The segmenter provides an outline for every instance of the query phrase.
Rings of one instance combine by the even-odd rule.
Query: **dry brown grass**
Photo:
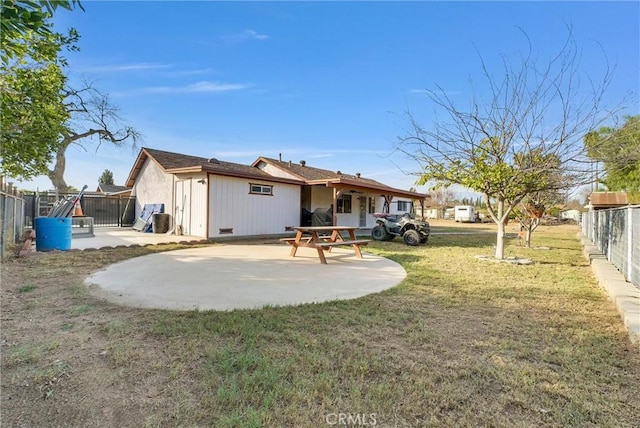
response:
[[[311,427],[328,426],[333,414],[343,413],[383,427],[460,426],[588,426],[633,427],[640,419],[640,354],[630,345],[616,310],[596,284],[582,255],[572,227],[544,228],[534,236],[534,245],[547,246],[552,250],[535,250],[509,245],[508,254],[530,257],[536,263],[520,267],[476,261],[475,254],[492,254],[493,235],[435,235],[427,246],[409,248],[398,242],[372,244],[369,249],[400,262],[409,273],[405,282],[389,291],[350,301],[233,312],[175,312],[126,308],[95,299],[82,285],[87,273],[120,260],[180,246],[103,250],[86,253],[42,254],[6,261],[2,267],[2,426],[122,426]]]

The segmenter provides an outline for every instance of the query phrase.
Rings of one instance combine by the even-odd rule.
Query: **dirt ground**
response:
[[[27,258],[7,260],[2,263],[1,288],[0,292],[2,332],[0,342],[2,353],[2,427],[56,427],[67,426],[69,420],[86,421],[88,427],[101,420],[108,426],[144,426],[144,420],[136,420],[136,408],[143,402],[151,402],[159,391],[145,387],[156,376],[154,368],[163,364],[162,347],[155,349],[153,338],[145,338],[146,349],[127,349],[126,345],[114,345],[114,320],[124,320],[141,316],[135,310],[115,306],[96,299],[87,292],[82,280],[91,272],[103,266],[124,259],[153,252],[146,248],[132,248],[82,252],[56,253],[31,253]],[[138,363],[134,371],[130,364],[134,359]],[[131,341],[136,340],[136,333],[131,331]],[[49,405],[43,406],[43,399]]]

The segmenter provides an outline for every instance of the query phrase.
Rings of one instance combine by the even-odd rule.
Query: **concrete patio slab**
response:
[[[82,237],[72,236],[71,245],[71,249],[84,250],[89,248],[93,248],[97,249],[105,247],[110,247],[153,244],[170,243],[185,241],[187,242],[205,240],[203,238],[184,235],[144,233],[136,231],[131,228],[94,228],[94,236],[84,236]]]
[[[316,249],[300,248],[295,258],[289,256],[290,246],[282,244],[264,245],[218,244],[208,247],[192,248],[149,255],[128,260],[112,265],[88,277],[86,282],[96,294],[118,304],[139,307],[184,310],[224,310],[261,308],[268,305],[276,306],[320,302],[341,299],[351,299],[382,291],[398,284],[406,277],[406,272],[400,265],[390,260],[365,252],[362,259],[355,257],[352,250],[335,248],[327,257],[328,265],[320,264]]]

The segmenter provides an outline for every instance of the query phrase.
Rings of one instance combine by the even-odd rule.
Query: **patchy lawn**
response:
[[[367,249],[403,264],[409,275],[402,284],[385,292],[350,301],[230,312],[177,312],[125,308],[94,298],[82,283],[88,273],[127,258],[179,248],[175,245],[80,252],[34,254],[24,259],[5,260],[2,265],[2,397],[2,427],[115,426],[315,427],[332,426],[340,421],[388,427],[459,426],[563,426],[633,427],[640,421],[640,352],[630,344],[618,314],[594,280],[575,235],[577,227],[542,227],[533,236],[533,244],[551,249],[525,249],[511,239],[506,254],[531,258],[534,265],[517,266],[479,261],[473,256],[493,253],[493,235],[434,235],[426,246],[408,247],[398,241],[371,244]]]

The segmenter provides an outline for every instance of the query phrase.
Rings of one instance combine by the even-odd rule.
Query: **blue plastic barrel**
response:
[[[57,250],[63,251],[70,250],[71,246],[72,230],[72,218],[39,217],[35,219],[36,250],[44,252],[48,251]]]

